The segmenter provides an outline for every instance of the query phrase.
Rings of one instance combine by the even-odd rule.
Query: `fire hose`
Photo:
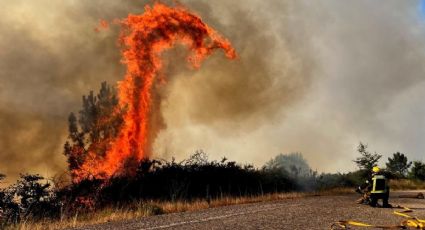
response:
[[[340,221],[336,222],[331,225],[331,230],[335,230],[350,229],[350,226],[365,227],[379,229],[409,229],[411,228],[425,230],[425,219],[419,219],[416,217],[411,216],[405,213],[410,212],[412,212],[412,210],[408,208],[404,207],[399,207],[405,209],[402,211],[394,211],[394,214],[405,218],[404,222],[403,220],[399,225],[374,225],[356,221],[349,220],[347,221]]]
[[[336,222],[331,225],[331,230],[337,230],[350,229],[350,226],[364,227],[368,228],[383,229],[418,229],[425,230],[425,219],[420,219],[416,217],[406,214],[414,211],[409,208],[400,206],[398,205],[393,208],[400,208],[404,210],[400,211],[394,211],[393,214],[399,216],[406,218],[398,225],[375,225],[356,221],[350,220],[344,221],[340,221]],[[423,199],[424,195],[421,193],[415,196],[403,196],[403,198],[414,198]]]

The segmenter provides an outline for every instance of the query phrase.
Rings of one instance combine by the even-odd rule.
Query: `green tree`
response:
[[[413,164],[413,165],[409,174],[410,178],[420,180],[425,180],[425,164],[422,162],[418,161],[414,161]]]
[[[354,161],[359,168],[360,170],[364,170],[365,171],[370,172],[374,166],[377,166],[378,161],[379,161],[382,156],[382,155],[375,153],[377,152],[373,153],[369,152],[367,149],[368,146],[360,142],[360,143],[357,150],[361,156],[356,158]]]
[[[395,175],[399,177],[405,177],[407,173],[409,168],[412,164],[412,162],[409,162],[407,157],[402,153],[398,152],[397,152],[393,154],[393,156],[388,158],[388,162],[386,164],[387,170]]]
[[[75,113],[71,113],[68,118],[68,138],[64,146],[64,155],[68,157],[68,165],[72,177],[74,171],[79,170],[84,163],[89,152],[94,153],[98,157],[104,157],[109,146],[110,140],[114,138],[119,134],[120,128],[123,122],[122,117],[124,109],[118,107],[118,99],[116,90],[105,82],[103,82],[98,94],[95,96],[92,90],[87,96],[82,96],[82,108],[78,113],[78,117]]]

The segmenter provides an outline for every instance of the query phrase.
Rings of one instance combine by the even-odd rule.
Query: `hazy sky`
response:
[[[254,163],[258,167],[278,153],[301,152],[313,168],[325,172],[347,171],[355,167],[351,160],[356,157],[356,147],[360,141],[368,143],[371,149],[387,157],[395,151],[405,152],[411,160],[424,160],[425,138],[425,105],[422,101],[425,96],[425,22],[423,6],[420,1],[383,0],[271,0],[265,1],[187,0],[182,2],[232,42],[240,56],[239,60],[230,62],[218,52],[197,71],[190,70],[182,61],[181,47],[165,54],[167,66],[165,70],[170,79],[164,94],[162,109],[167,128],[161,132],[155,144],[155,156],[167,158],[174,156],[181,159],[198,149],[203,149],[215,159],[224,156],[242,163]],[[67,135],[67,115],[79,109],[82,95],[98,88],[103,80],[113,84],[123,77],[125,69],[120,63],[120,56],[117,44],[118,27],[97,34],[94,30],[100,19],[112,20],[125,17],[129,13],[142,13],[145,1],[64,0],[60,1],[36,0],[0,0],[2,4],[0,11],[0,147],[0,171],[14,177],[20,172],[37,172],[49,177],[66,169],[66,160],[62,155],[62,147]]]

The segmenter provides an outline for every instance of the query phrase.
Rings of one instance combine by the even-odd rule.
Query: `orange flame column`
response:
[[[217,49],[224,50],[226,57],[233,60],[236,56],[236,52],[229,42],[218,34],[197,16],[181,6],[175,7],[170,7],[161,3],[154,3],[152,7],[146,5],[143,15],[130,15],[125,19],[120,21],[123,29],[120,38],[123,48],[122,52],[123,62],[128,68],[124,80],[118,83],[120,107],[126,109],[124,116],[124,123],[120,133],[110,144],[110,148],[104,157],[99,157],[92,153],[78,174],[80,179],[91,176],[102,179],[109,178],[113,175],[135,173],[134,165],[144,158],[149,157],[152,151],[153,138],[150,121],[152,110],[152,90],[162,66],[161,53],[171,48],[178,42],[185,44],[191,52],[187,60],[196,68],[200,67],[201,62]]]

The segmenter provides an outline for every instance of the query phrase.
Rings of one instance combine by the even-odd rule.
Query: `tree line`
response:
[[[417,180],[425,180],[425,163],[418,161],[409,161],[406,155],[400,152],[396,152],[392,154],[392,156],[388,157],[384,170],[389,173],[392,178],[401,179],[405,179],[407,178]],[[377,153],[373,153],[367,150],[367,145],[360,143],[358,147],[358,151],[360,155],[354,161],[360,170],[370,172],[373,167],[378,165],[379,160],[382,158],[382,155]]]

